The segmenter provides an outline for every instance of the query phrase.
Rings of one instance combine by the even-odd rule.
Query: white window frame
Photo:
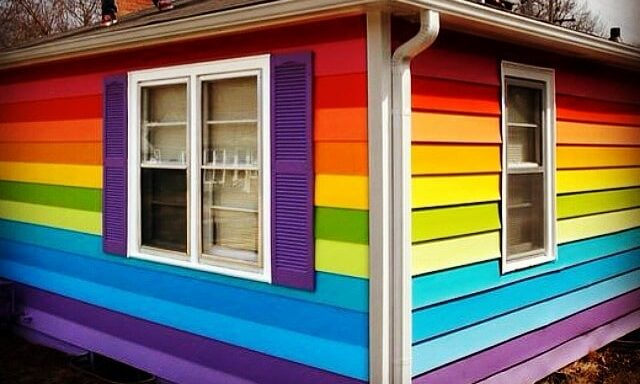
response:
[[[271,176],[270,55],[260,55],[248,57],[222,60],[203,63],[150,69],[130,72],[128,76],[128,251],[128,257],[243,278],[271,283]],[[234,268],[233,262],[223,265],[201,264],[198,260],[201,255],[201,227],[202,223],[201,206],[201,134],[202,130],[201,91],[201,82],[213,79],[239,77],[249,75],[258,75],[258,139],[260,186],[259,210],[260,214],[259,233],[259,249],[262,259],[262,269],[255,271]],[[140,92],[142,86],[179,83],[187,81],[187,145],[186,152],[188,164],[187,171],[187,256],[188,260],[178,260],[174,258],[162,256],[164,252],[152,251],[141,248],[141,232],[140,127],[140,115],[141,111]],[[166,255],[173,254],[167,250]]]
[[[502,224],[501,239],[501,271],[505,273],[557,260],[557,245],[556,234],[557,230],[556,211],[556,187],[555,183],[556,169],[555,157],[556,145],[555,73],[553,69],[527,65],[502,60],[501,83],[502,87],[501,100],[502,106],[501,129],[503,143],[501,151],[502,166],[501,201],[501,220]],[[544,225],[544,248],[542,252],[525,257],[509,261],[507,257],[508,222],[507,217],[508,185],[507,148],[508,142],[507,119],[507,102],[506,98],[508,77],[528,81],[535,81],[544,84],[542,107],[541,131],[542,137],[542,157],[544,177]]]

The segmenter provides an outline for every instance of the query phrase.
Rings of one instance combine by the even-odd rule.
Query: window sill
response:
[[[555,254],[550,254],[543,253],[539,254],[533,255],[510,261],[506,261],[505,259],[502,259],[501,274],[503,275],[508,273],[517,271],[523,269],[548,263],[556,260]]]

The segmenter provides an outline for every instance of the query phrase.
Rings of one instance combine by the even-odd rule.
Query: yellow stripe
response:
[[[29,223],[93,234],[97,235],[101,235],[102,231],[102,213],[87,211],[56,207],[41,205],[0,200],[0,217],[4,219]]]
[[[563,243],[588,238],[632,228],[640,225],[640,208],[603,214],[581,217],[572,219],[562,220],[558,222],[558,242]]]
[[[640,168],[626,168],[622,169],[577,170],[570,170],[558,171],[557,176],[557,193],[568,193],[616,188],[629,187],[640,185]]]
[[[587,168],[610,167],[637,166],[640,165],[640,148],[628,147],[598,147],[576,146],[559,146],[557,149],[557,164],[559,169],[568,168]],[[640,136],[640,129],[638,133]]]
[[[94,188],[102,188],[102,166],[34,163],[10,162],[0,162],[0,180],[17,181],[35,183]]]
[[[475,175],[471,176],[442,176],[414,177],[412,180],[412,208],[430,207],[459,204],[490,201],[495,201],[500,199],[500,192],[499,175]]]
[[[315,203],[318,206],[359,209],[368,210],[368,178],[365,176],[339,175],[325,175],[321,174],[316,176]]]
[[[326,272],[364,278],[368,278],[369,274],[368,257],[368,246],[361,244],[342,242],[327,240],[317,239],[315,243],[316,250],[315,261],[316,270]]]
[[[412,276],[426,273],[488,260],[500,258],[500,231],[481,234],[431,242],[414,245],[412,248]]]

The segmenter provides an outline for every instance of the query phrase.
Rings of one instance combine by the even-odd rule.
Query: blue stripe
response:
[[[609,257],[585,264],[581,264],[575,267],[529,279],[488,292],[435,306],[413,313],[413,343],[434,337],[528,306],[535,304],[632,270],[640,268],[640,249],[628,252]]]
[[[185,331],[289,360],[363,380],[367,380],[368,370],[367,364],[368,354],[368,347],[325,338],[321,335],[327,331],[326,324],[314,334],[306,334],[245,319],[232,317],[212,311],[217,308],[217,303],[206,310],[110,286],[103,285],[16,262],[4,257],[0,261],[0,276],[82,301]],[[300,314],[300,318],[309,323],[325,323],[328,319],[319,322],[314,316]],[[365,317],[362,323],[350,330],[356,333],[367,329],[367,322]],[[173,287],[187,297],[192,293],[189,286]],[[341,327],[342,316],[331,320],[331,327]],[[281,313],[287,310],[286,306],[275,306],[269,311]],[[68,263],[68,260],[58,260],[60,264]],[[260,301],[252,304],[260,306]],[[137,275],[128,278],[136,279]],[[162,280],[155,284],[163,284]],[[34,250],[39,253],[47,252]],[[305,312],[295,309],[300,313]]]
[[[412,350],[413,370],[413,375],[416,376],[459,359],[544,326],[630,291],[640,286],[640,271],[635,271],[588,287],[540,304],[528,307],[501,317],[413,346]]]
[[[134,259],[129,259],[102,253],[102,237],[82,233],[5,220],[0,220],[0,238],[39,246],[79,255],[88,256],[98,260],[120,265],[125,265],[143,270],[161,272],[167,275],[226,285],[269,294],[338,307],[360,312],[368,312],[368,280],[352,277],[320,272],[316,273],[316,290],[312,292],[287,288],[269,284],[241,279]]]
[[[625,251],[640,246],[640,228],[582,241],[560,245],[558,260],[538,266],[506,274],[501,276],[499,261],[494,260],[425,275],[413,278],[413,308],[419,308],[511,283],[550,272],[558,271],[576,264],[592,260],[604,256]]]

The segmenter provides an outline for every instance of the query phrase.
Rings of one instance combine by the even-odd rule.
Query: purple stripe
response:
[[[640,290],[636,290],[552,324],[546,327],[509,341],[460,361],[448,365],[413,379],[413,384],[458,383],[469,383],[478,381],[530,359],[613,320],[640,308]]]
[[[508,370],[500,373],[482,382],[484,384],[505,384],[530,383],[540,379],[557,370],[604,346],[614,340],[639,328],[640,324],[640,311],[636,311],[622,318],[618,319],[591,332],[570,341],[546,353]]]
[[[17,302],[27,310],[32,319],[30,324],[22,324],[33,329],[79,347],[95,351],[152,373],[165,379],[182,384],[221,383],[235,384],[254,383],[338,383],[363,383],[358,380],[346,377],[213,340],[128,316],[37,289],[16,284]]]

